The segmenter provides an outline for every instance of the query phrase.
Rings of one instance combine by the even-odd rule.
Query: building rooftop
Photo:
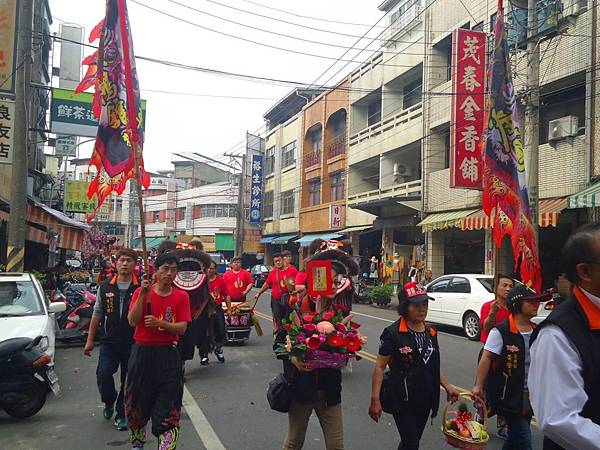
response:
[[[294,89],[272,106],[262,117],[269,123],[269,129],[284,123],[301,111],[304,106],[316,97],[327,90],[325,87],[310,87],[299,87]]]

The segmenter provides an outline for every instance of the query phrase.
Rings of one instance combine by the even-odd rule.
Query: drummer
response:
[[[246,302],[246,297],[252,288],[253,284],[253,279],[250,273],[241,267],[241,257],[237,256],[231,260],[230,269],[223,274],[223,280],[225,284],[226,290],[228,292],[231,302]]]

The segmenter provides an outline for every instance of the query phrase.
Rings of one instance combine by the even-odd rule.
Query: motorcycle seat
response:
[[[27,347],[33,341],[31,338],[22,337],[18,338],[13,338],[0,342],[0,359],[4,358],[11,355],[15,354]]]

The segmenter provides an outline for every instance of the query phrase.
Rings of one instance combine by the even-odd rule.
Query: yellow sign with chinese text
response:
[[[65,195],[65,212],[73,212],[90,213],[97,207],[97,198],[95,195],[91,200],[86,196],[89,188],[89,183],[85,181],[75,181],[71,180],[66,182]]]

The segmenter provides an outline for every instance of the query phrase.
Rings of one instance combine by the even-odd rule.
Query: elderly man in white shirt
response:
[[[564,449],[571,450],[581,450],[600,449],[600,222],[581,227],[568,239],[563,248],[562,261],[567,278],[574,284],[573,294],[549,315],[546,321],[533,333],[531,350],[531,363],[528,379],[530,399],[537,421],[545,436],[544,450]]]

